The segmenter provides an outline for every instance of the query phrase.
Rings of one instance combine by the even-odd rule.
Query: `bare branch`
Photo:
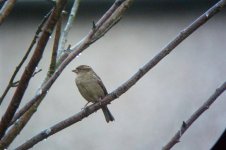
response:
[[[6,111],[1,120],[0,125],[0,138],[2,138],[4,136],[5,132],[9,125],[15,113],[19,106],[23,96],[27,88],[29,82],[32,76],[34,71],[40,60],[44,51],[44,49],[47,43],[56,23],[59,18],[62,11],[62,10],[66,4],[67,0],[59,0],[51,15],[50,16],[42,33],[35,49],[33,55],[28,64],[22,75],[18,86],[10,103]]]
[[[68,19],[67,23],[64,30],[63,31],[61,36],[60,39],[58,51],[58,55],[64,51],[66,42],[67,42],[67,37],[69,32],[71,28],[77,13],[80,1],[81,0],[74,0],[74,2],[71,10],[70,15]]]
[[[30,116],[35,112],[37,107],[33,107],[29,109],[21,118],[17,120],[13,127],[13,128],[10,129],[7,133],[0,141],[0,148],[1,150],[4,149],[8,148],[8,146],[12,143],[15,138],[20,132],[29,120],[31,118]],[[39,104],[37,101],[34,105],[34,106],[38,106]]]
[[[172,138],[163,148],[162,150],[168,150],[172,148],[173,146],[179,142],[181,137],[184,133],[192,124],[196,120],[204,113],[217,98],[226,90],[226,82],[224,82],[208,99],[200,108],[199,107],[185,123],[184,121],[180,129]]]
[[[0,11],[0,26],[2,24],[7,17],[11,12],[16,2],[16,0],[7,0],[3,6]]]
[[[37,38],[39,37],[39,33],[42,31],[42,27],[43,27],[46,21],[49,17],[52,11],[52,10],[45,16],[44,17],[40,25],[39,25],[34,37],[27,51],[19,64],[16,68],[7,86],[0,99],[0,106],[2,102],[8,92],[10,88],[15,86],[15,84],[13,83],[16,76],[19,71],[27,58],[33,47],[36,42]]]
[[[89,106],[85,109],[74,115],[68,118],[41,132],[35,136],[33,137],[23,144],[16,148],[16,150],[21,150],[30,148],[39,142],[60,131],[75,123],[80,121],[83,119],[109,103],[120,96],[132,87],[136,83],[151,69],[157,64],[166,56],[177,46],[187,37],[190,35],[203,24],[208,21],[211,17],[220,11],[226,4],[226,0],[219,2],[193,22],[193,23],[186,28],[177,36],[152,59],[142,67],[127,81],[115,90],[105,97],[103,99],[100,103],[96,103]],[[63,65],[68,58],[62,63],[62,64],[59,68]],[[49,79],[52,80],[55,75],[55,74]],[[183,126],[183,127],[187,125],[186,122]],[[43,86],[45,87],[46,86],[47,88],[47,84]],[[69,58],[71,57],[69,53]]]
[[[41,69],[39,69],[33,73],[32,77],[33,77],[37,74],[43,70]]]
[[[131,5],[132,1],[127,1],[121,5],[112,15],[100,28],[98,31],[99,32],[96,32],[94,37],[92,41],[93,42],[94,42],[104,35],[105,35],[106,31],[107,33],[108,31],[109,30],[116,24],[121,20],[122,16],[123,13],[124,15],[125,10]]]
[[[13,87],[17,87],[19,83],[19,81],[15,81],[17,82],[12,82],[14,83],[10,86]],[[42,71],[42,69],[38,69],[40,70],[35,71],[32,76],[33,77],[37,74]]]
[[[123,5],[121,4],[127,3],[132,4],[130,3],[134,0],[116,0],[114,4],[112,6],[102,17],[95,25],[92,25],[96,27],[92,29],[89,33],[88,35],[75,45],[73,46],[72,46],[71,50],[75,52],[73,52],[71,53],[72,57],[75,57],[86,48],[92,44],[92,41],[95,37],[95,35],[98,31],[107,21],[113,14],[113,13],[119,9],[121,8],[119,7]],[[127,7],[129,6],[125,7],[125,9],[129,8]],[[85,47],[81,49],[80,47]],[[121,15],[123,14],[119,14],[117,15]],[[124,11],[121,12],[124,13]],[[107,28],[106,25],[105,28]],[[79,50],[80,49],[82,50]]]

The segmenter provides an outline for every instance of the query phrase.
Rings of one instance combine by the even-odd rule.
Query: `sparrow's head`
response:
[[[82,73],[86,73],[93,70],[92,69],[90,66],[85,65],[81,65],[79,66],[75,69],[71,71],[77,74]]]

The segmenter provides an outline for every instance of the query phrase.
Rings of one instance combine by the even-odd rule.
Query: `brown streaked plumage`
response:
[[[89,102],[95,103],[96,102],[97,102],[103,98],[108,94],[106,89],[103,83],[100,78],[93,70],[90,66],[84,65],[80,65],[75,70],[71,70],[77,74],[75,81],[79,91],[84,98]],[[108,106],[101,107],[104,114],[105,118],[107,122],[112,121],[114,121],[114,118],[107,107]]]

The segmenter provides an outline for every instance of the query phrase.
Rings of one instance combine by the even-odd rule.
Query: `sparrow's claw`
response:
[[[100,102],[99,100],[98,103],[101,107],[102,103],[101,100]]]
[[[82,110],[86,109],[89,103],[88,101],[84,106],[84,107],[80,109]]]

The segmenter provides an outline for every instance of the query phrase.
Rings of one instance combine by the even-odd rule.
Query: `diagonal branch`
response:
[[[18,119],[14,125],[14,127],[10,129],[7,133],[0,141],[0,150],[7,149],[10,144],[12,143],[15,138],[20,132],[24,127],[29,120],[30,119],[29,115],[30,116],[38,109],[34,109],[37,107],[33,107],[31,108],[19,119]],[[35,103],[34,106],[40,105],[39,104],[39,103]]]
[[[108,31],[109,30],[116,24],[121,20],[122,16],[122,15],[126,10],[129,5],[131,5],[132,1],[125,3],[123,3],[120,7],[120,9],[118,9],[112,14],[111,18],[110,18],[104,23],[102,27],[101,26],[97,33],[95,33],[95,38],[93,38],[92,42],[94,42],[100,38],[105,35],[106,31],[107,33]]]
[[[0,26],[2,24],[7,17],[11,12],[16,2],[16,0],[7,0],[3,6],[0,11]]]
[[[222,10],[222,9],[226,4],[226,0],[222,0],[215,5],[197,19],[186,28],[177,36],[152,59],[148,62],[135,73],[129,80],[124,83],[119,87],[104,98],[101,102],[102,103],[96,103],[89,106],[85,109],[74,115],[60,122],[45,130],[44,130],[35,136],[33,137],[23,144],[16,148],[16,150],[21,150],[30,148],[39,142],[60,131],[83,119],[109,103],[114,100],[120,96],[132,87],[136,83],[150,70],[156,65],[165,57],[177,46],[187,37],[190,35],[197,29],[206,22],[213,16],[217,13]]]
[[[39,36],[39,33],[43,30],[41,30],[45,23],[49,17],[50,14],[52,10],[45,16],[44,17],[40,25],[39,25],[34,37],[27,51],[19,64],[16,68],[7,86],[5,90],[0,98],[0,106],[2,102],[6,95],[10,89],[10,88],[14,86],[14,80],[17,74],[27,58],[36,42],[36,41]]]
[[[0,125],[0,137],[1,139],[4,135],[8,127],[10,122],[19,106],[23,96],[27,88],[29,82],[32,76],[34,71],[40,60],[44,51],[44,49],[47,43],[56,23],[59,18],[62,11],[62,10],[66,4],[67,0],[59,0],[57,4],[49,18],[44,29],[42,33],[32,56],[22,75],[18,86],[8,107],[6,111],[1,120]]]
[[[58,47],[59,41],[61,34],[62,18],[62,16],[61,16],[58,21],[56,25],[56,29],[55,34],[54,42],[52,51],[51,60],[47,76],[49,77],[54,73],[56,68],[57,54]]]
[[[224,82],[208,99],[200,108],[199,107],[185,123],[184,121],[180,129],[172,138],[163,148],[162,150],[168,150],[172,148],[173,146],[179,142],[181,137],[184,133],[192,124],[195,121],[204,113],[217,98],[226,90],[226,82]]]

